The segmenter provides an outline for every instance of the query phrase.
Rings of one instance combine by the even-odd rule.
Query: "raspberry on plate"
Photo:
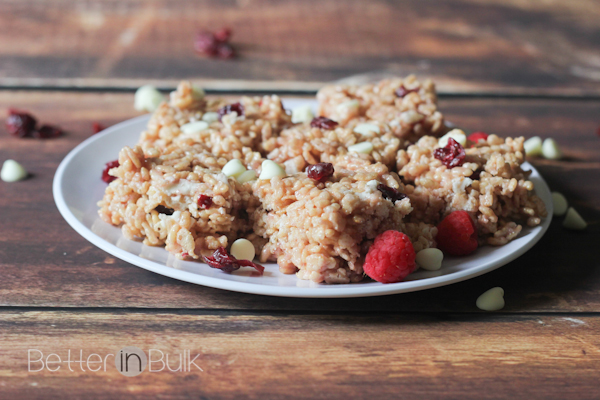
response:
[[[473,221],[467,212],[462,210],[458,211],[454,211],[444,218],[438,226],[438,232],[436,238],[438,244],[438,248],[447,254],[456,256],[467,255],[475,251],[478,247],[477,234]]]
[[[393,230],[389,230],[377,236],[373,244],[368,251],[363,268],[365,273],[374,280],[384,283],[393,283],[401,281],[416,269],[415,259],[416,255],[412,244],[408,236],[401,232]]]

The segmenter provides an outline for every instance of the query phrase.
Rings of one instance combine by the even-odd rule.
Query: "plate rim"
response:
[[[477,277],[506,265],[531,249],[546,233],[553,217],[552,204],[546,204],[548,215],[532,238],[516,250],[472,268],[445,275],[378,286],[342,285],[331,285],[323,284],[317,288],[263,285],[258,283],[226,280],[177,269],[136,255],[120,248],[97,235],[77,218],[69,208],[61,189],[65,170],[78,153],[106,135],[139,123],[150,118],[150,114],[146,114],[116,124],[85,140],[70,151],[60,163],[54,175],[52,189],[55,203],[61,215],[74,230],[91,243],[108,253],[137,267],[171,278],[194,284],[226,290],[245,293],[280,297],[303,298],[342,298],[365,297],[388,295],[424,290],[449,285]],[[545,191],[551,193],[549,186],[537,169],[525,161],[524,163],[537,173]],[[346,289],[351,289],[349,293]]]

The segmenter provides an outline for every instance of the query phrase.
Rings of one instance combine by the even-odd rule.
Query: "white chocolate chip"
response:
[[[202,121],[196,121],[194,122],[186,123],[180,127],[182,133],[187,134],[192,134],[200,132],[207,129],[209,126],[208,122]]]
[[[568,229],[575,230],[582,230],[586,228],[587,224],[583,218],[580,215],[573,207],[569,207],[566,215],[563,221],[563,227]]]
[[[297,123],[310,122],[314,117],[312,110],[310,105],[306,105],[297,107],[292,110],[292,115],[291,119],[292,123]]]
[[[354,152],[359,153],[370,154],[373,150],[373,144],[370,142],[362,142],[357,144],[349,146],[348,149],[349,152]]]
[[[9,159],[4,162],[2,168],[0,172],[0,177],[3,181],[8,182],[14,182],[22,180],[26,178],[28,174],[26,170],[17,162],[13,160]]]
[[[210,124],[219,120],[219,114],[216,112],[207,112],[202,116],[202,120]]]
[[[540,156],[542,153],[542,140],[539,136],[535,136],[526,140],[523,145],[524,145],[524,149],[527,156]]]
[[[380,129],[378,125],[367,123],[361,123],[363,124],[359,124],[352,130],[356,133],[363,135],[367,135],[373,132],[377,134],[380,134]]]
[[[278,164],[271,160],[264,160],[261,166],[261,173],[259,179],[263,180],[270,179],[277,176],[282,178],[286,176],[285,170]]]
[[[436,248],[429,248],[419,251],[416,255],[416,261],[418,265],[422,268],[426,270],[435,271],[440,269],[442,265],[443,257],[443,252]]]
[[[293,158],[295,159],[290,159],[286,161],[283,163],[283,167],[285,171],[287,176],[295,175],[296,174],[300,172],[302,172],[302,168],[306,166],[299,164],[297,159]]]
[[[564,215],[567,211],[568,207],[568,203],[565,197],[561,193],[557,192],[552,192],[553,211],[553,215],[557,216],[561,216]]]
[[[495,287],[485,292],[479,296],[476,302],[476,306],[480,309],[486,311],[496,311],[501,309],[505,306],[504,295],[504,290],[500,287]]]
[[[203,88],[197,85],[192,85],[192,97],[196,100],[200,100],[204,98],[205,96],[205,92]]]
[[[410,110],[403,112],[400,114],[400,118],[404,123],[409,124],[414,124],[424,119],[424,115],[421,114],[414,110]]]
[[[164,101],[165,97],[153,86],[149,85],[145,85],[137,89],[134,98],[134,108],[139,111],[143,111],[152,112],[156,110],[160,104]]]
[[[236,178],[239,183],[244,183],[252,181],[257,179],[257,175],[255,171],[253,170],[247,170],[240,175]]]
[[[458,142],[461,146],[465,146],[467,141],[467,138],[465,134],[462,130],[458,129],[453,129],[438,140],[438,146],[443,148],[444,146],[445,148],[448,143],[449,139],[451,138]]]
[[[226,163],[225,165],[222,169],[223,174],[224,174],[229,177],[233,177],[237,178],[247,171],[245,167],[239,159],[233,159]]]
[[[255,256],[255,249],[253,243],[246,239],[242,238],[233,242],[230,249],[230,254],[234,257],[239,260],[247,260],[252,261]]]
[[[562,158],[562,153],[559,148],[557,143],[554,139],[548,138],[543,141],[542,147],[542,155],[547,159],[551,159],[556,160]]]
[[[452,180],[452,182],[453,192],[457,194],[461,193],[465,193],[466,188],[471,185],[474,181],[470,178],[466,177],[462,178],[456,178]]]
[[[361,106],[358,100],[350,100],[339,104],[336,108],[337,112],[342,114],[347,112],[352,109],[357,109]]]
[[[365,186],[372,191],[376,190],[380,182],[376,180],[371,180],[367,182]]]

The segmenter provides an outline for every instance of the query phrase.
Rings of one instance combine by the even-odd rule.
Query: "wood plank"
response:
[[[594,250],[600,236],[600,185],[590,183],[600,180],[600,138],[595,134],[598,126],[597,112],[600,102],[589,101],[470,99],[443,99],[440,105],[450,120],[468,129],[482,129],[503,135],[552,136],[562,145],[568,158],[562,161],[533,161],[552,187],[565,193],[586,219],[592,223],[586,232],[567,232],[556,222],[539,244],[521,258],[498,270],[469,281],[434,290],[379,298],[320,300],[283,299],[234,293],[183,283],[148,272],[121,261],[94,247],[69,227],[55,208],[51,192],[53,174],[61,159],[75,146],[90,135],[92,120],[110,125],[136,115],[132,108],[133,96],[127,93],[115,94],[47,92],[0,92],[0,110],[12,106],[30,110],[43,122],[57,124],[67,129],[68,135],[60,139],[45,141],[25,140],[8,137],[2,124],[0,128],[0,161],[10,157],[19,160],[35,177],[26,181],[0,185],[0,269],[0,306],[84,307],[128,307],[261,310],[350,311],[477,311],[474,302],[480,293],[496,285],[506,289],[506,312],[542,311],[554,312],[577,311],[597,311],[600,306],[600,263]]]
[[[505,398],[584,399],[596,398],[599,386],[596,373],[600,367],[600,319],[596,316],[577,317],[488,315],[479,317],[459,315],[429,316],[358,316],[350,315],[296,316],[180,313],[176,314],[144,313],[23,312],[3,311],[0,315],[0,328],[3,333],[0,354],[0,397],[7,398],[113,399],[118,398],[145,399],[149,396],[168,399],[303,398],[422,398],[501,399]],[[85,360],[92,353],[106,359],[106,354],[116,354],[124,346],[136,346],[147,353],[154,348],[151,367],[136,377],[125,377],[117,371],[109,356],[106,371],[90,372],[86,364],[72,364],[72,373],[66,363],[50,365],[55,371],[28,372],[28,350],[38,350],[46,357],[53,352],[66,361],[70,349],[72,361],[79,360],[81,349]],[[171,355],[170,368],[177,369],[179,354],[188,349],[202,371],[161,372],[160,352]],[[31,363],[30,370],[41,369],[41,363]],[[39,359],[40,353],[31,351],[31,360]]]
[[[158,1],[126,0],[19,0],[0,3],[0,86],[108,86],[135,87],[150,80],[162,86],[171,86],[182,77],[204,80],[205,85],[216,89],[233,84],[226,79],[235,79],[235,88],[270,89],[316,89],[324,82],[376,71],[391,71],[395,74],[417,73],[436,78],[442,92],[474,92],[588,94],[600,94],[600,40],[600,3],[592,0],[561,2],[518,0],[454,0],[441,3],[431,0],[390,1],[282,0],[223,1],[215,0],[180,0]],[[228,61],[206,59],[195,54],[192,45],[194,33],[200,29],[217,29],[227,25],[234,29],[233,43],[239,51],[240,59]]]

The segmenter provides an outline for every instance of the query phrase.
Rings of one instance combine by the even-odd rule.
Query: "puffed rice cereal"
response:
[[[474,223],[479,245],[503,245],[518,236],[523,225],[537,226],[546,215],[545,204],[537,197],[528,172],[520,169],[525,157],[524,139],[490,135],[467,149],[465,133],[457,129],[449,132],[439,109],[434,84],[412,76],[361,86],[331,85],[318,91],[318,118],[313,119],[311,108],[301,107],[288,113],[277,96],[245,97],[235,101],[209,97],[189,82],[182,82],[166,101],[159,102],[159,93],[146,88],[135,98],[140,109],[157,107],[136,146],[122,148],[110,174],[113,179],[99,204],[99,214],[106,222],[121,227],[126,238],[162,247],[182,259],[199,260],[224,247],[237,259],[257,257],[261,262],[276,261],[281,272],[316,282],[347,283],[362,281],[365,256],[377,236],[389,230],[397,230],[409,237],[421,268],[433,270],[440,268],[443,256],[436,246],[437,224],[454,210],[465,210]],[[459,165],[449,168],[435,156],[450,137],[465,146]],[[331,169],[324,175],[307,174],[307,167],[318,163]]]

